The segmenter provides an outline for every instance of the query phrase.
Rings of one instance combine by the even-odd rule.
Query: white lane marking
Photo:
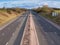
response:
[[[8,42],[5,44],[8,45]]]

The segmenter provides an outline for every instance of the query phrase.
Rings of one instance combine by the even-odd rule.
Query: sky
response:
[[[44,5],[48,5],[49,7],[60,8],[60,1],[58,0],[0,0],[0,8],[5,7],[9,8],[14,7],[27,8],[33,8],[42,7]]]

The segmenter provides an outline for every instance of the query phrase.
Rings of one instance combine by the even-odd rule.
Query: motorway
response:
[[[40,16],[36,13],[32,11],[25,13],[23,15],[17,18],[16,20],[11,23],[13,22],[1,30],[0,30],[0,45],[11,45],[11,44],[8,44],[9,43],[8,41],[13,37],[15,31],[17,31],[17,27],[19,29],[19,32],[16,39],[15,39],[15,41],[13,42],[13,45],[20,45],[20,43],[22,38],[22,35],[23,35],[24,29],[26,24],[26,21],[27,21],[28,17],[31,13],[32,17],[33,17],[34,23],[35,24],[35,29],[37,34],[38,40],[39,41],[39,45],[60,45],[60,29],[59,29],[47,21],[43,17]],[[20,27],[19,26],[20,26]],[[19,28],[18,27],[19,27]],[[7,42],[8,42],[8,43]]]
[[[15,21],[13,21],[12,23],[8,25],[4,28],[2,30],[0,30],[0,45],[8,45],[8,42],[10,39],[14,35],[14,32],[17,30],[18,26],[20,28],[19,25],[21,25],[24,22],[24,24],[23,24],[24,26],[21,26],[21,30],[19,29],[21,33],[19,35],[20,36],[20,40],[18,40],[19,38],[17,36],[16,41],[15,41],[16,43],[14,43],[14,45],[17,45],[17,42],[20,43],[20,42],[18,42],[18,41],[20,41],[22,37],[23,31],[21,31],[22,30],[22,27],[23,27],[24,30],[25,22],[26,22],[28,16],[27,15],[28,15],[28,13],[26,13],[16,19]],[[18,38],[18,39],[17,39]],[[16,41],[17,41],[17,42]]]
[[[59,29],[47,21],[42,17],[37,14],[38,13],[32,12],[33,18],[35,22],[35,25],[38,38],[39,42],[40,45],[60,45],[60,29]]]

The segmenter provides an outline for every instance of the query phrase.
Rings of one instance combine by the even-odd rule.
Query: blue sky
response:
[[[0,8],[5,7],[3,6],[8,7],[15,7],[28,8],[34,8],[41,7],[46,4],[50,7],[53,7],[60,8],[60,1],[58,0],[0,0]]]

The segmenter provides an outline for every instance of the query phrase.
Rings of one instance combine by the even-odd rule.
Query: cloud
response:
[[[60,8],[60,1],[49,1],[47,2],[50,7],[53,7]]]
[[[40,6],[38,7],[40,7],[45,4],[48,4],[49,7],[53,7],[60,8],[60,1],[53,1],[49,0],[51,1],[43,0],[45,1],[41,0],[13,0],[7,1],[8,0],[4,1],[0,1],[0,8],[5,7],[3,6],[8,7],[17,7],[28,8],[32,8]]]
[[[39,5],[42,6],[45,4],[46,4],[50,7],[60,8],[60,1],[42,1],[44,2],[40,2]]]
[[[23,6],[28,8],[29,7],[33,7],[37,6],[37,4],[38,0],[37,2],[33,0],[31,0],[27,1],[29,0],[24,1],[26,0],[22,1],[18,0],[19,1],[6,1],[0,2],[0,7],[4,7],[4,6],[7,7],[16,7],[14,6],[18,7],[21,6],[19,7]],[[2,5],[3,6],[1,6],[1,5]]]

